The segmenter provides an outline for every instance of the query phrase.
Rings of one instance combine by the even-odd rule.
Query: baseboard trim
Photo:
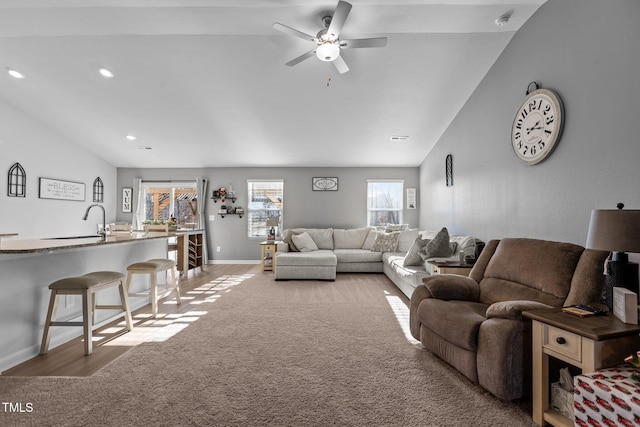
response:
[[[260,260],[209,260],[208,259],[207,264],[260,264]]]

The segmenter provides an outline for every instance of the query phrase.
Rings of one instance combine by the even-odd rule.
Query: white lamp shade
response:
[[[640,253],[640,210],[592,210],[586,247],[592,249],[619,252],[623,252]]]
[[[335,60],[339,56],[340,50],[339,46],[330,42],[325,42],[319,46],[316,50],[316,55],[320,60],[329,62]]]

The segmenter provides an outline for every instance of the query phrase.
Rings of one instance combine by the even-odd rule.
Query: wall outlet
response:
[[[215,215],[209,215],[209,221],[213,222],[215,219]]]
[[[216,249],[217,252],[220,252],[221,251],[221,247],[219,246],[217,246]]]

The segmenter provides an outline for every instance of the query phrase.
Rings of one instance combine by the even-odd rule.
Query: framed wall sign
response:
[[[416,209],[416,188],[407,188],[407,209]]]
[[[46,199],[68,200],[75,201],[85,201],[85,184],[83,183],[44,178],[39,178],[39,198]]]
[[[338,177],[312,177],[312,187],[313,191],[338,191]]]
[[[122,190],[122,212],[127,213],[133,212],[132,211],[132,193],[133,189],[129,187],[124,187]]]

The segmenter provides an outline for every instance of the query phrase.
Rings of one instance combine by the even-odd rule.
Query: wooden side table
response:
[[[456,261],[439,262],[435,261],[428,261],[429,264],[433,265],[433,274],[455,274],[459,275],[468,276],[473,266],[474,265],[468,264],[461,264],[460,262]]]
[[[262,271],[273,271],[275,268],[275,256],[276,254],[278,241],[265,241],[260,243],[261,247],[261,261]]]
[[[549,356],[581,369],[583,374],[622,363],[625,357],[639,350],[640,342],[640,326],[623,323],[613,316],[578,317],[562,312],[561,308],[550,309],[529,311],[522,313],[527,318],[532,319],[533,397],[533,421],[542,427],[546,422],[554,426],[573,426],[574,422],[551,408],[549,404],[550,378],[549,371]]]

